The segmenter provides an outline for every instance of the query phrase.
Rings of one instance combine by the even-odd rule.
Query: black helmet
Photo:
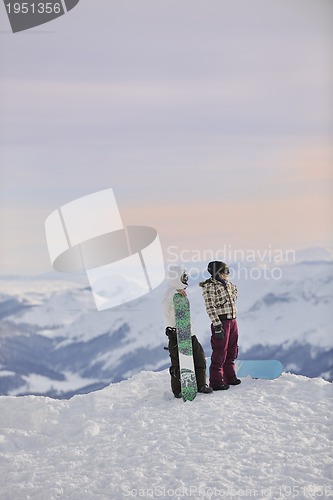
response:
[[[219,273],[228,274],[230,273],[229,268],[224,262],[220,261],[213,261],[209,263],[207,269],[210,274],[214,279]]]

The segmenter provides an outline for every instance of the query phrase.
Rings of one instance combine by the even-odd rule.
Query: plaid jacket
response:
[[[202,293],[205,301],[205,305],[207,313],[211,320],[214,326],[216,326],[221,323],[221,319],[235,319],[237,311],[236,306],[237,290],[237,286],[228,281],[225,285],[213,278],[211,278],[199,284],[203,289]]]

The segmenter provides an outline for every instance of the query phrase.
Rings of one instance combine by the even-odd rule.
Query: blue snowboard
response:
[[[235,365],[236,373],[237,377],[242,378],[249,376],[256,379],[265,379],[272,380],[278,378],[281,374],[283,370],[283,366],[281,362],[277,360],[239,360],[235,360]],[[209,375],[210,358],[207,358],[207,375]]]

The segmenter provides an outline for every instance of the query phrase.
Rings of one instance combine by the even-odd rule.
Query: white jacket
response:
[[[175,313],[174,309],[173,298],[177,290],[185,290],[189,286],[181,282],[181,278],[182,274],[187,270],[180,266],[170,266],[168,272],[167,279],[168,287],[164,295],[162,304],[163,308],[165,327],[170,327],[175,328],[176,324]],[[191,328],[192,335],[194,335],[193,330],[192,323]]]

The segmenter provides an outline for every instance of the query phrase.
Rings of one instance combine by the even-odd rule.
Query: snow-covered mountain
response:
[[[332,384],[318,378],[312,379],[285,373],[275,381],[244,379],[240,386],[211,394],[199,394],[194,401],[185,403],[173,397],[169,388],[169,374],[167,370],[157,373],[144,371],[128,380],[89,394],[76,396],[69,400],[61,401],[43,397],[29,396],[21,398],[0,396],[0,497],[5,500],[54,500],[60,498],[75,500],[104,500],[130,498],[254,499],[258,500],[332,498],[333,494],[331,431],[332,403]]]
[[[102,388],[110,383],[123,380],[143,370],[164,370],[169,364],[168,353],[162,348],[166,344],[161,303],[164,285],[137,300],[109,310],[97,312],[89,286],[84,276],[70,281],[46,278],[42,279],[0,279],[0,395],[42,394],[62,398]],[[240,357],[250,359],[279,358],[286,370],[294,373],[333,380],[332,326],[333,322],[333,260],[308,261],[285,265],[276,279],[264,272],[258,279],[258,273],[251,273],[251,267],[233,265],[234,280],[239,290],[238,311]],[[188,291],[191,304],[191,312],[195,332],[203,345],[207,356],[210,356],[210,322],[204,308],[199,282],[205,274],[201,274],[191,281]]]

